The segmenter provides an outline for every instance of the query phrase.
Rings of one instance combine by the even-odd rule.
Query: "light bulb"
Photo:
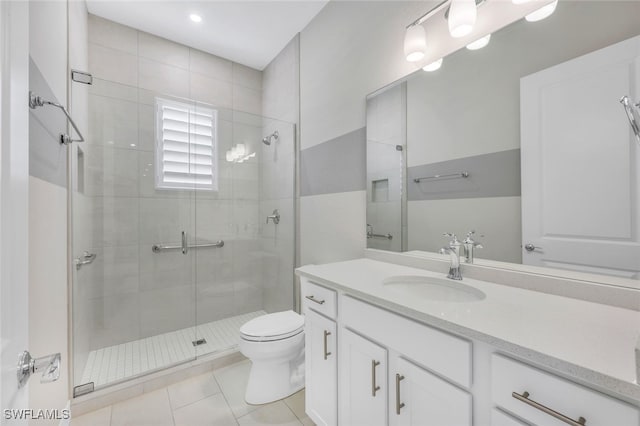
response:
[[[404,44],[404,52],[407,61],[412,62],[418,61],[424,58],[426,49],[426,34],[423,26],[419,24],[413,25],[406,29]]]
[[[550,16],[555,10],[558,4],[558,0],[556,0],[551,3],[547,4],[539,9],[527,15],[526,15],[525,19],[530,22],[536,22],[544,19]]]
[[[467,45],[466,48],[470,50],[477,50],[482,48],[488,45],[491,37],[491,34],[487,34],[487,35]]]
[[[471,32],[476,21],[477,15],[477,10],[475,0],[452,0],[448,16],[448,26],[451,36],[457,38],[465,36]]]
[[[192,21],[198,23],[202,21],[202,17],[200,15],[193,13],[194,14],[190,14],[189,17],[191,20]]]
[[[422,68],[424,71],[429,72],[435,71],[439,69],[442,65],[443,61],[443,58],[441,58],[429,64]]]

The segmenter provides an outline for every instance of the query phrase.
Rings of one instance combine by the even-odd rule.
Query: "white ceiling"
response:
[[[297,33],[301,31],[325,5],[328,0],[271,1],[268,0],[256,1],[237,0],[233,1],[145,0],[87,0],[88,11],[93,14],[182,44],[187,45],[256,69],[263,70]],[[195,23],[188,18],[191,13],[200,14],[203,22]]]

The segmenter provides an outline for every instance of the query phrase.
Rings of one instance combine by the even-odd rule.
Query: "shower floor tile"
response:
[[[239,329],[246,322],[260,315],[264,315],[266,311],[256,311],[204,324],[117,345],[90,351],[83,374],[81,383],[93,382],[96,388],[111,383],[183,362],[191,360],[197,355],[199,356],[236,347],[239,342]],[[194,347],[192,342],[197,339],[205,338],[206,343]]]

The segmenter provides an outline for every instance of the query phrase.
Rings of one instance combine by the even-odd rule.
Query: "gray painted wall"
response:
[[[301,151],[301,184],[300,195],[304,196],[364,190],[366,186],[365,179],[365,129],[361,128],[351,132]]]

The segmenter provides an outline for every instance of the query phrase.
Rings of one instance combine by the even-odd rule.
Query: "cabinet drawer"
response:
[[[471,342],[446,333],[345,295],[342,299],[341,314],[344,325],[387,346],[401,353],[410,359],[434,371],[467,388],[471,386],[471,365],[472,347]]]
[[[335,291],[321,286],[309,281],[310,280],[302,276],[301,281],[301,297],[303,308],[303,312],[309,308],[330,318],[335,319],[337,314],[337,295]]]
[[[491,426],[527,426],[526,424],[505,413],[498,409],[493,408],[491,414]]]
[[[586,426],[622,426],[631,425],[636,426],[640,421],[639,413],[637,409],[625,403],[548,373],[495,353],[492,357],[492,398],[494,403],[530,422],[542,425],[566,425],[567,423],[542,410],[543,406],[563,416],[578,421],[580,417],[586,419]],[[517,395],[524,395],[528,393],[527,400],[523,401],[516,398]],[[537,408],[533,406],[534,402],[540,404]]]

